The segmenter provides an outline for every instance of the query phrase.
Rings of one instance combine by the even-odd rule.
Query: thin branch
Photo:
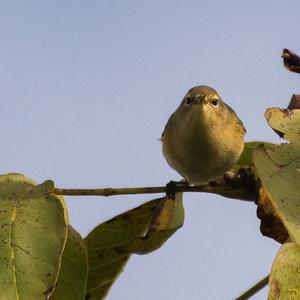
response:
[[[174,192],[201,192],[217,194],[229,198],[238,199],[252,202],[257,200],[257,193],[256,182],[245,180],[245,176],[241,178],[240,173],[231,173],[230,176],[220,178],[208,184],[197,186],[182,185],[180,184],[174,187]],[[166,186],[159,186],[157,187],[149,187],[127,188],[117,188],[83,189],[74,189],[54,188],[52,192],[58,195],[73,196],[103,196],[107,197],[117,195],[147,194],[166,193]],[[252,173],[248,177],[252,179]]]
[[[53,192],[57,195],[74,196],[104,196],[106,197],[118,195],[148,194],[162,193],[166,193],[166,186],[159,186],[157,187],[150,187],[128,188],[115,188],[93,189],[74,189],[54,188]],[[249,198],[245,193],[238,189],[234,189],[223,187],[221,190],[220,187],[216,187],[208,185],[201,186],[182,186],[176,187],[175,192],[201,192],[217,194],[231,198],[235,199],[239,199],[247,201],[255,201],[252,197]]]
[[[268,275],[252,287],[242,294],[237,298],[234,300],[244,300],[248,299],[254,295],[262,289],[268,284],[269,280],[269,275]]]
[[[73,189],[55,188],[52,192],[58,195],[73,196],[103,196],[107,197],[116,195],[120,195],[141,194],[163,193],[166,191],[166,187],[141,187],[137,188],[119,188],[87,189]]]

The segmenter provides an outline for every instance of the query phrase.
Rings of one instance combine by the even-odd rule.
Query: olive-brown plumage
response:
[[[227,171],[237,162],[244,148],[244,136],[246,131],[241,121],[231,107],[224,103],[216,91],[208,86],[197,86],[190,89],[175,112],[171,116],[166,125],[161,138],[163,149],[163,153],[169,165],[174,169],[190,184],[203,184],[223,175]]]

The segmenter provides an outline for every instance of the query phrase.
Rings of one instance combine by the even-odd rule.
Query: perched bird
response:
[[[204,184],[221,176],[227,171],[229,171],[239,159],[244,147],[244,137],[246,130],[242,122],[231,107],[224,103],[218,94],[213,88],[206,86],[197,86],[190,89],[187,93],[179,106],[169,119],[165,127],[161,137],[163,153],[169,165],[179,173],[185,180],[188,184]]]

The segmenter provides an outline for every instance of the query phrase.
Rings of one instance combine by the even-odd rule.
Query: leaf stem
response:
[[[269,275],[267,276],[261,280],[260,281],[245,292],[242,294],[237,298],[234,300],[244,300],[248,299],[265,287],[268,283],[269,279]]]

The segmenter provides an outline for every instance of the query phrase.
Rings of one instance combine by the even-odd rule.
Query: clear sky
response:
[[[294,1],[53,1],[2,1],[0,8],[0,103],[1,173],[20,172],[39,182],[49,179],[54,180],[57,187],[84,187],[157,186],[180,178],[164,161],[158,139],[169,116],[175,109],[188,89],[194,85],[205,84],[214,87],[225,101],[236,110],[248,130],[247,140],[261,140],[280,142],[264,120],[263,113],[266,108],[273,106],[285,107],[293,93],[300,93],[300,77],[284,69],[280,56],[282,49],[286,47],[300,54],[300,1]],[[190,193],[184,196],[186,213],[185,225],[160,250],[146,256],[133,256],[106,299],[118,300],[137,299],[191,300],[198,299],[223,300],[231,299],[268,273],[279,244],[260,235],[255,204],[232,200],[213,195]],[[84,236],[96,225],[121,212],[157,196],[141,196],[105,198],[66,198],[72,223]],[[266,299],[266,290],[252,299]]]

